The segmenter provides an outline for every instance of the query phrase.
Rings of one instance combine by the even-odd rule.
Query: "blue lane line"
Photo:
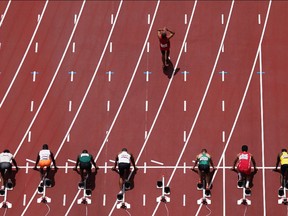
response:
[[[149,71],[145,71],[144,74],[151,74],[153,73]]]
[[[109,72],[106,72],[106,74],[113,74],[115,73],[111,71],[107,71]]]
[[[76,74],[76,72],[75,71],[72,71],[68,72],[68,74]]]
[[[265,74],[265,72],[255,72],[258,74]]]
[[[182,74],[187,74],[191,73],[187,71],[183,71],[183,72],[180,73]]]

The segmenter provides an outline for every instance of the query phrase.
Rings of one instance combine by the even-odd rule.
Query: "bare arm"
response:
[[[50,153],[51,159],[55,168],[56,169],[57,169],[56,162],[53,154],[50,150]]]
[[[39,162],[40,158],[39,154],[38,153],[37,158],[35,164],[34,169],[37,169],[37,166]]]
[[[237,155],[236,159],[234,161],[233,165],[232,170],[235,170],[235,167],[239,159],[239,155]]]
[[[166,31],[170,33],[169,36],[166,37],[169,39],[171,39],[175,34],[176,33],[166,28]]]

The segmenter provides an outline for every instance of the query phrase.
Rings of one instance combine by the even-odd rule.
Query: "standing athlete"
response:
[[[158,29],[158,37],[160,44],[160,49],[162,56],[163,67],[165,67],[169,66],[169,62],[170,48],[170,40],[174,35],[176,33],[170,30],[165,27],[162,29]]]
[[[287,149],[283,149],[282,148],[281,153],[278,154],[276,164],[274,171],[278,171],[277,170],[279,163],[281,164],[281,169],[280,167],[281,175],[280,180],[281,188],[286,187],[286,182],[284,182],[288,180],[287,178],[288,176],[288,156]]]
[[[57,168],[53,153],[48,149],[48,145],[46,144],[44,144],[37,157],[35,165],[34,170],[37,170],[37,165],[41,166],[40,167],[41,180],[45,176],[44,173],[44,169],[46,166],[46,176],[48,176],[50,171],[51,162],[53,162],[54,168],[57,169]]]
[[[256,163],[252,154],[248,152],[248,147],[247,145],[243,145],[241,149],[242,151],[237,156],[234,162],[232,169],[233,170],[238,172],[238,186],[241,187],[243,186],[243,178],[246,178],[246,183],[245,187],[246,189],[250,189],[250,187],[249,185],[252,179],[251,165],[251,161],[252,163],[254,168],[254,172],[257,172]],[[237,169],[235,168],[236,166],[237,164]]]
[[[130,171],[130,164],[132,163],[134,170],[138,170],[137,169],[133,155],[129,153],[128,152],[126,148],[123,148],[121,152],[117,155],[115,161],[114,166],[112,169],[113,171],[117,171],[116,167],[118,163],[119,179],[119,184],[120,190],[122,190],[123,184],[128,178]]]
[[[87,150],[83,150],[82,152],[77,158],[76,164],[74,170],[78,170],[77,169],[78,164],[80,168],[81,181],[83,182],[85,180],[84,171],[86,171],[88,175],[88,177],[91,173],[92,163],[96,170],[99,167],[97,167],[92,155],[88,153],[88,151]]]
[[[210,190],[211,175],[210,166],[211,164],[212,168],[212,172],[215,170],[214,165],[210,154],[208,154],[206,149],[202,149],[200,154],[197,155],[196,158],[194,165],[192,169],[194,171],[197,164],[198,164],[199,183],[197,183],[206,189],[206,190]],[[202,179],[205,178],[206,183],[206,187],[205,185],[202,185]]]
[[[3,189],[6,182],[5,174],[7,171],[8,177],[9,180],[11,177],[12,168],[12,164],[14,164],[16,168],[16,171],[18,171],[18,167],[16,162],[13,156],[8,149],[5,149],[0,155],[0,166],[1,178],[0,180],[2,183],[1,189]]]

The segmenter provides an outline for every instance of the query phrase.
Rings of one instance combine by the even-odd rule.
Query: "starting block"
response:
[[[120,192],[120,193],[117,194],[117,201],[119,202],[116,206],[117,209],[121,209],[119,208],[126,209],[130,209],[131,207],[131,205],[129,203],[125,202],[125,193],[126,189],[130,189],[131,185],[131,183],[127,181],[123,184],[122,189]]]
[[[0,208],[12,208],[12,203],[8,202],[7,199],[7,191],[9,190],[13,190],[13,184],[11,180],[12,179],[8,179],[4,187],[4,189],[1,189],[0,192],[0,196],[4,196],[4,200],[0,203]]]
[[[46,178],[44,178],[40,183],[38,187],[38,194],[42,194],[42,196],[37,199],[37,203],[51,203],[51,198],[47,197],[46,194],[46,190],[47,186],[48,188],[52,186],[52,183],[50,179]]]
[[[280,187],[278,191],[278,195],[279,199],[278,200],[278,204],[281,204],[288,205],[288,201],[286,193],[287,187],[286,189],[286,185],[285,188],[281,187]]]
[[[156,198],[156,202],[170,202],[170,198],[171,197],[165,196],[170,194],[170,187],[166,186],[165,187],[164,178],[164,174],[162,177],[162,181],[157,181],[157,188],[158,188],[162,189],[162,193],[161,196],[160,196]]]
[[[250,200],[245,197],[250,196],[251,196],[251,189],[250,189],[243,187],[242,186],[243,193],[241,194],[243,194],[241,199],[237,200],[237,204],[240,205],[251,205],[251,200]]]
[[[92,191],[91,189],[87,189],[86,186],[86,181],[88,177],[84,180],[85,181],[79,183],[78,185],[78,189],[83,190],[83,196],[77,200],[77,204],[91,204],[92,202],[90,198],[87,197],[90,197],[92,195]]]

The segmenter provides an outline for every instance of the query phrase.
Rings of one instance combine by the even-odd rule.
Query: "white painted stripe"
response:
[[[224,14],[221,14],[221,23],[223,26],[224,22]]]
[[[26,159],[27,162],[30,162],[35,164],[37,162],[35,161],[30,159]]]
[[[63,197],[63,206],[66,206],[66,194],[64,194]]]
[[[109,113],[110,109],[110,101],[108,99],[107,104],[107,110]]]
[[[1,27],[4,20],[4,18],[5,18],[11,3],[11,0],[9,0],[9,1],[5,9],[4,14],[1,15],[0,27]]]
[[[187,42],[185,42],[184,47],[184,51],[186,54],[187,50]]]
[[[115,163],[115,161],[110,159],[109,161],[113,163]]]
[[[184,162],[183,165],[183,173],[186,174],[186,162]]]
[[[158,161],[152,160],[151,161],[151,162],[156,164],[163,165],[165,164],[163,163]]]
[[[143,194],[143,206],[146,206],[146,196],[147,195]]]
[[[23,206],[27,205],[26,204],[26,194],[24,194],[23,197]]]
[[[68,162],[65,162],[65,172],[67,175],[68,171]]]
[[[187,105],[186,100],[185,99],[184,101],[184,105],[183,103],[184,108],[183,106],[184,112],[186,112],[187,108],[186,104]]]
[[[147,18],[147,22],[149,26],[150,25],[151,19],[150,14],[148,14]]]
[[[144,168],[143,166],[144,170],[143,169],[144,173],[145,175],[147,171],[147,164],[148,163],[144,162]]]
[[[76,165],[76,161],[75,160],[67,159],[68,162],[75,163]]]
[[[109,50],[111,54],[112,51],[112,42],[110,42],[110,45]]]
[[[225,73],[226,72],[222,71],[222,82],[226,81],[225,80]]]
[[[70,74],[70,81],[73,82],[74,78],[74,74],[73,70]]]
[[[260,26],[261,22],[261,14],[258,14],[258,23]]]
[[[107,171],[107,162],[105,162],[104,165],[104,172],[106,175]]]
[[[30,106],[30,112],[33,112],[34,108],[34,101],[31,101]]]
[[[222,179],[223,185],[223,216],[226,216],[226,174],[224,166],[225,168],[225,156],[224,154],[223,161],[223,181]]]
[[[37,17],[37,21],[38,23],[41,18],[41,15],[39,13]]]
[[[226,135],[225,137],[225,131],[222,131],[222,142],[225,143],[226,139],[225,140]]]
[[[70,142],[70,134],[68,134],[67,137],[66,141],[69,142]]]
[[[147,133],[148,133],[145,129],[144,135],[144,139],[148,138],[147,137]]]
[[[27,175],[29,168],[29,162],[26,162],[25,172]]]
[[[76,24],[77,20],[77,14],[74,14],[74,26]]]
[[[103,206],[106,206],[106,194],[103,194]]]
[[[223,43],[221,51],[222,51],[223,54],[224,52],[224,43]]]
[[[115,15],[111,14],[111,26],[114,22],[114,16]]]
[[[111,82],[112,74],[111,70],[110,72],[109,70],[108,77],[108,82]]]
[[[145,103],[145,110],[147,113],[148,109],[148,100],[146,100]]]
[[[75,53],[76,49],[76,43],[74,41],[72,44],[72,52]]]
[[[72,101],[69,101],[69,106],[68,111],[71,112],[72,110]]]
[[[147,52],[151,51],[150,50],[150,44],[151,43],[147,42]],[[147,74],[148,74],[148,73],[147,72]]]
[[[222,100],[222,111],[225,112],[225,102],[226,101]]]
[[[146,82],[149,82],[149,72],[147,70],[146,77]]]
[[[183,194],[183,206],[186,206],[186,194]]]
[[[35,53],[38,53],[38,42],[36,42],[35,45]]]
[[[28,134],[28,142],[31,142],[31,131],[29,131]]]
[[[186,13],[184,16],[184,24],[187,24],[188,18]]]
[[[183,141],[186,142],[186,137],[187,139],[186,132],[187,131],[184,131],[183,134]]]

